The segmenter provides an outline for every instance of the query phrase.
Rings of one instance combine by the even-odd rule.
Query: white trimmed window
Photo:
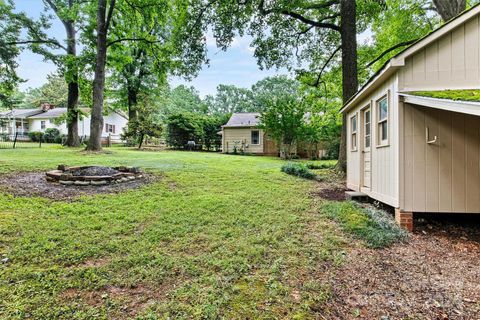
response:
[[[41,128],[42,130],[46,129],[46,121],[41,121],[40,125],[41,123]]]
[[[389,114],[388,97],[386,96],[382,98],[377,102],[377,121],[378,119],[377,126],[377,143],[379,146],[388,145],[389,133],[388,112]]]
[[[357,114],[356,114],[350,118],[351,136],[351,149],[352,151],[356,151],[357,149],[357,137],[358,127],[357,118]]]
[[[106,123],[105,128],[106,133],[111,133],[115,134],[115,125],[107,124]]]
[[[252,131],[251,132],[251,144],[254,145],[259,145],[260,143],[260,137],[259,132],[258,130],[254,130]]]

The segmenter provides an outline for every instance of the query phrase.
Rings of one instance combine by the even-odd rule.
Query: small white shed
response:
[[[480,213],[480,15],[480,6],[475,6],[430,34],[391,59],[347,102],[342,110],[347,116],[347,186],[352,190],[364,193],[370,197],[395,208],[397,222],[408,230],[413,228],[413,212],[430,213],[450,212],[457,213]]]

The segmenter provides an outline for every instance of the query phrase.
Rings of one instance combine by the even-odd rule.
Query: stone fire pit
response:
[[[65,185],[87,186],[90,185],[98,186],[110,184],[122,183],[137,179],[144,177],[143,176],[139,168],[135,167],[114,167],[92,166],[85,166],[69,167],[65,165],[59,165],[57,170],[53,170],[46,173],[46,180],[50,182],[56,182]]]

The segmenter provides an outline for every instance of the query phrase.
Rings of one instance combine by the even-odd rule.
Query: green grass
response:
[[[382,248],[407,239],[408,233],[397,226],[393,220],[388,217],[385,212],[369,208],[362,208],[357,204],[353,202],[329,202],[321,207],[321,212],[339,223],[342,228],[356,237],[364,241],[367,246],[373,248]]]
[[[480,90],[444,90],[442,91],[425,91],[409,92],[409,94],[428,97],[442,99],[446,99],[458,101],[467,101],[480,102]]]
[[[0,319],[123,319],[127,318],[146,319],[265,319],[284,318],[309,319],[319,317],[323,305],[331,295],[331,289],[325,279],[325,269],[342,261],[346,241],[330,220],[318,214],[317,202],[307,195],[315,183],[286,175],[279,170],[284,162],[275,158],[230,156],[210,153],[168,152],[142,152],[121,148],[112,148],[110,154],[87,154],[59,147],[47,146],[41,149],[0,150],[0,174],[53,169],[59,164],[76,165],[94,164],[139,166],[162,177],[159,181],[145,187],[113,195],[86,196],[72,202],[53,201],[42,198],[22,198],[0,193],[0,258],[9,258],[8,262],[0,265]]]

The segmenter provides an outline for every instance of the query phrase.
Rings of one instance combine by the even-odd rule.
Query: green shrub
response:
[[[321,169],[328,169],[332,168],[336,166],[336,163],[332,162],[322,162],[320,163],[307,163],[306,166],[307,168],[312,170]]]
[[[316,177],[315,173],[309,170],[307,166],[300,163],[290,162],[282,166],[281,171],[288,174],[293,175],[307,179],[315,179]]]
[[[32,132],[29,132],[28,135],[31,141],[34,142],[39,142],[43,140],[43,135],[45,135],[41,132],[36,131]]]
[[[48,128],[47,130],[46,128],[44,135],[43,133],[43,138],[45,142],[50,143],[55,143],[56,141],[60,136],[60,132],[58,129],[54,128]]]
[[[322,206],[321,211],[325,215],[339,223],[342,229],[352,234],[356,237],[364,241],[368,247],[375,248],[381,248],[389,246],[397,242],[406,240],[408,237],[408,233],[397,225],[391,217],[384,211],[371,208],[364,208],[353,202],[328,202]]]
[[[54,141],[54,143],[61,144],[62,144],[67,140],[67,136],[66,134],[62,134],[58,136],[57,136]]]

